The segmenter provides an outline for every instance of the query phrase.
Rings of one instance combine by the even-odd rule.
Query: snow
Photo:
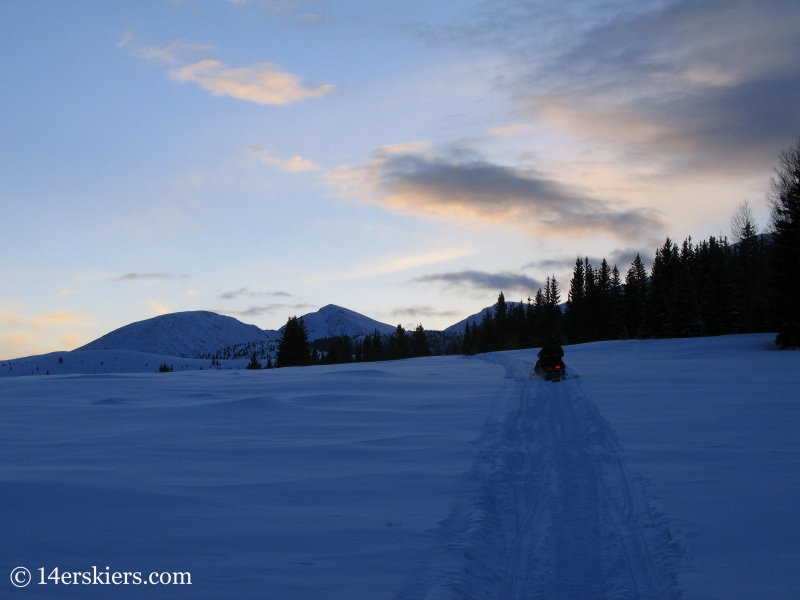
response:
[[[395,327],[375,320],[348,309],[330,304],[316,311],[302,316],[310,341],[322,338],[347,335],[351,337],[356,337],[360,335],[372,334],[376,329],[383,334],[390,334],[394,331]]]
[[[184,358],[212,352],[225,347],[247,342],[262,341],[271,341],[277,339],[279,333],[269,330],[262,330],[256,326],[243,323],[234,318],[206,311],[189,311],[168,314],[133,323],[115,330],[80,348],[77,350],[96,350],[111,349],[126,350]]]
[[[70,352],[57,352],[11,360],[0,361],[0,378],[9,377],[52,375],[129,373],[157,373],[160,365],[165,364],[175,371],[209,369],[218,369],[209,359],[192,359],[124,350],[77,350]],[[219,370],[244,369],[250,360],[245,358],[233,360],[220,360]]]
[[[0,508],[4,517],[0,561],[7,574],[16,566],[65,570],[190,571],[193,586],[94,586],[32,585],[14,595],[30,597],[199,598],[343,599],[482,598],[582,598],[795,599],[800,588],[800,441],[800,353],[773,351],[771,334],[698,339],[607,342],[566,347],[567,380],[556,384],[527,379],[536,350],[388,362],[255,371],[232,370],[7,377],[0,380]]]

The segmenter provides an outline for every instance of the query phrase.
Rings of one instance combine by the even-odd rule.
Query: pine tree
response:
[[[624,308],[624,324],[626,337],[640,338],[644,336],[644,324],[648,287],[648,275],[640,256],[638,252],[626,276],[623,304]]]
[[[256,352],[253,352],[250,359],[249,363],[246,365],[246,369],[251,370],[260,370],[262,367],[258,359]]]
[[[771,209],[771,267],[774,309],[776,314],[779,332],[776,341],[781,348],[800,346],[800,263],[800,136],[795,145],[782,153],[780,159],[780,165],[772,182],[770,199]]]
[[[756,223],[749,203],[745,200],[737,209],[731,220],[731,227],[734,244],[731,248],[731,268],[735,293],[735,306],[738,330],[746,333],[766,331],[769,323],[767,302],[768,298],[767,290],[769,283],[768,278],[767,247],[763,237],[759,237]]]
[[[302,320],[294,316],[289,318],[282,332],[278,343],[278,347],[276,357],[276,367],[282,368],[292,366],[305,366],[311,364],[312,357],[307,332]]]
[[[672,316],[672,300],[680,264],[678,248],[668,237],[663,246],[656,253],[651,271],[646,308],[646,331],[648,336],[658,338],[674,336],[674,332],[671,320]]]
[[[527,336],[526,331],[526,319],[525,306],[521,301],[510,306],[508,310],[508,319],[507,340],[506,347],[509,349],[516,349],[528,347],[526,343]]]
[[[494,351],[497,345],[496,340],[495,325],[491,310],[486,310],[483,315],[480,325],[478,327],[478,333],[476,343],[476,353],[484,353]]]
[[[623,298],[622,286],[620,273],[615,263],[611,273],[610,285],[608,294],[609,302],[609,339],[621,339],[623,334],[624,325]]]
[[[423,326],[419,324],[412,334],[411,339],[411,344],[414,357],[423,357],[431,355],[431,350],[429,342]]]
[[[575,264],[569,290],[565,314],[565,327],[568,343],[580,343],[586,340],[585,321],[586,299],[585,295],[586,291],[584,262],[579,256]]]
[[[507,322],[507,307],[503,292],[500,291],[494,312],[495,340],[494,350],[501,350],[507,348],[507,331],[508,327]]]
[[[399,323],[394,331],[389,337],[386,349],[386,359],[391,360],[405,359],[411,357],[411,344],[405,330]]]

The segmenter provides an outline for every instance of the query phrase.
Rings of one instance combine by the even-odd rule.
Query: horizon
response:
[[[278,330],[288,319],[332,303],[384,323],[441,330],[493,304],[501,290],[509,301],[528,298],[552,274],[561,282],[563,301],[575,256],[605,257],[624,274],[637,251],[647,263],[664,240],[729,235],[730,217],[747,198],[762,232],[768,223],[766,197],[779,156],[800,134],[796,100],[800,85],[800,5],[784,0],[766,3],[586,2],[577,5],[513,0],[425,3],[415,0],[379,7],[367,2],[157,0],[119,5],[71,5],[10,1],[0,6],[5,93],[0,102],[0,146],[2,154],[0,245],[5,259],[0,267],[0,355],[20,357],[77,348],[126,324],[173,312],[207,310],[267,329]]]

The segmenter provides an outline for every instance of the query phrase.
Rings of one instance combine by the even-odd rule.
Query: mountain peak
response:
[[[243,323],[237,319],[212,312],[199,310],[171,313],[132,323],[115,330],[78,349],[76,351],[111,349],[129,350],[169,356],[191,357],[236,344],[257,341],[270,341],[276,339],[277,332],[269,330],[262,330],[256,326]]]

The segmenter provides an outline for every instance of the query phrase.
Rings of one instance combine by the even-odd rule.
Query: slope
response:
[[[243,323],[234,318],[206,311],[189,311],[168,314],[129,324],[111,332],[74,351],[78,352],[88,350],[119,349],[161,355],[189,358],[235,344],[262,340],[269,341],[277,338],[277,331],[262,330],[256,326]]]
[[[391,334],[395,327],[375,320],[348,309],[333,304],[329,304],[314,312],[302,316],[310,340],[343,335],[354,337],[373,333],[376,329],[383,334]]]

